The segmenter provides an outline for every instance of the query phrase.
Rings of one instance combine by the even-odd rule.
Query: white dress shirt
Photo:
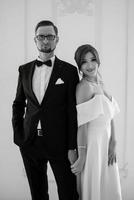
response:
[[[35,65],[35,70],[33,76],[32,82],[33,92],[34,92],[37,99],[40,105],[42,101],[46,91],[51,75],[52,72],[55,59],[55,57],[54,55],[51,59],[52,63],[52,66],[50,67],[44,64],[41,66],[40,67],[36,66]],[[38,127],[36,128],[41,129],[41,125],[39,120]],[[43,61],[39,58],[38,56],[38,60]]]

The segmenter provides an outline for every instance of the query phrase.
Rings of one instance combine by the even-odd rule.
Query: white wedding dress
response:
[[[108,147],[111,131],[111,119],[119,112],[119,108],[116,101],[112,97],[112,101],[107,97],[103,94],[96,94],[93,98],[86,102],[77,105],[78,119],[78,126],[83,124],[88,123],[87,144],[87,156],[83,172],[81,174],[81,200],[122,200],[121,194],[120,181],[117,163],[108,166]]]

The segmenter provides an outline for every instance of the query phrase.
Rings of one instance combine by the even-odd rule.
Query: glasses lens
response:
[[[48,35],[46,36],[47,40],[54,40],[55,39],[55,35]]]
[[[56,36],[54,35],[38,35],[36,36],[37,40],[41,41],[45,40],[45,38],[50,41],[54,40]]]
[[[42,41],[44,38],[44,36],[42,35],[38,35],[36,36],[37,40]]]

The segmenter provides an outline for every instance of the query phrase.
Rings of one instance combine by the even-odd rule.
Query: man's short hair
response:
[[[35,30],[35,34],[37,30],[37,29],[42,26],[53,26],[54,30],[56,35],[58,35],[58,30],[56,26],[55,26],[53,22],[46,20],[42,20],[44,21],[41,21],[36,25]]]

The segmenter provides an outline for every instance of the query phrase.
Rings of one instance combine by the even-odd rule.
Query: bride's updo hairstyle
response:
[[[99,67],[100,63],[99,55],[96,49],[92,46],[88,44],[84,44],[86,45],[82,45],[78,47],[75,53],[75,54],[74,58],[78,66],[79,72],[81,69],[81,65],[83,64],[85,55],[89,52],[93,54],[95,58],[98,65]]]

